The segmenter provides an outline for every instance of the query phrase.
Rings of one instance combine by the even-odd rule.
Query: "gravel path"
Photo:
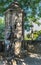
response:
[[[16,58],[18,59],[13,61],[13,65],[41,65],[41,55],[37,54],[29,53],[30,54],[26,57],[22,59]],[[7,64],[3,64],[2,60],[1,62],[0,60],[0,65],[5,65]]]
[[[20,60],[18,64],[19,65],[41,65],[41,55],[37,54],[29,53],[29,56],[25,57],[26,58],[20,59]]]

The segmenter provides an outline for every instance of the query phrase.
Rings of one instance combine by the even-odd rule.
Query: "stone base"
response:
[[[37,43],[38,44],[34,43],[36,44],[28,44],[27,47],[27,51],[29,51],[33,53],[41,53],[41,44]]]

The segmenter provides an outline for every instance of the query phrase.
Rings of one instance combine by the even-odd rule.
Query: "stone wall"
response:
[[[34,53],[41,53],[41,42],[33,42],[35,43],[31,42],[33,43],[29,42],[30,43],[26,42],[25,41],[24,48],[28,51]]]

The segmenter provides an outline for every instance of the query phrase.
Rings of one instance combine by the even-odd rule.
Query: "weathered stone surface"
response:
[[[15,42],[15,55],[17,55],[21,53],[21,42],[17,42],[19,41]]]
[[[36,44],[28,44],[27,49],[28,51],[36,53],[41,53],[41,44],[37,43],[38,44],[34,43]]]

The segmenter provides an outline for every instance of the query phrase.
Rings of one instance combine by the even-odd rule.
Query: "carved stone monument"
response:
[[[5,27],[6,25],[5,30],[5,40],[9,40],[13,46],[14,43],[14,53],[17,55],[21,53],[21,49],[22,41],[24,37],[24,26],[23,28],[24,24],[24,20],[23,22],[24,17],[24,13],[23,10],[22,10],[17,2],[12,2],[14,3],[11,3],[5,13]]]

